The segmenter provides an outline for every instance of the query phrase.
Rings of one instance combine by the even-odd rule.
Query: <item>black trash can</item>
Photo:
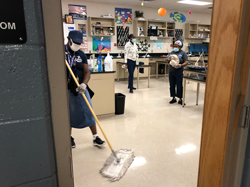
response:
[[[115,114],[118,115],[120,114],[124,114],[125,104],[125,98],[126,96],[124,94],[120,93],[115,93]]]

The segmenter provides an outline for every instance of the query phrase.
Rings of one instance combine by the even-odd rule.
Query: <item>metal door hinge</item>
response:
[[[245,111],[246,109],[245,114],[245,118],[243,126],[244,130],[245,129],[249,127],[249,123],[250,111],[250,106],[248,105],[246,105],[246,107]]]

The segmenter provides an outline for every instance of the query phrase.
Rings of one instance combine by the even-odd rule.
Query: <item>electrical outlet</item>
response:
[[[153,53],[153,50],[151,50],[151,53]]]

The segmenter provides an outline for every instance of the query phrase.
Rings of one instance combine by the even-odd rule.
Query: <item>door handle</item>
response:
[[[248,105],[246,105],[246,110],[245,108],[246,112],[245,110],[245,116],[243,128],[245,129],[249,127],[249,123],[250,111],[250,106]]]

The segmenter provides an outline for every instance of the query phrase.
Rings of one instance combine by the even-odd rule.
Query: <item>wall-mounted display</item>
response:
[[[125,46],[125,45],[128,41],[129,31],[129,27],[125,27],[125,28],[124,30],[123,26],[117,26],[117,46],[120,47]]]
[[[69,15],[72,15],[74,20],[75,19],[87,20],[87,10],[86,6],[80,5],[75,5],[69,4],[68,7],[69,11]]]
[[[170,15],[171,19],[172,17],[174,21],[177,22],[181,22],[182,23],[186,21],[186,17],[181,13],[177,12],[173,12],[175,13],[171,13]]]
[[[111,51],[111,38],[109,37],[93,37],[93,43],[92,41],[93,47],[93,51],[96,52],[106,52]]]
[[[123,24],[127,23],[128,24],[132,24],[132,9],[124,8],[115,8],[115,20],[116,24]]]
[[[87,33],[86,24],[78,24],[78,31],[82,32],[84,38],[85,37],[87,36]]]
[[[137,40],[136,44],[138,48],[138,52],[149,52],[150,47],[150,43],[148,42],[147,38],[141,38],[137,39]]]
[[[65,18],[65,23],[70,24],[74,24],[73,16],[71,15],[67,15],[66,13]]]

